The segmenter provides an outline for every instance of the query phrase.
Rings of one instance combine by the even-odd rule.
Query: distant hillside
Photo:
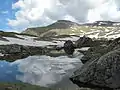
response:
[[[36,35],[32,35],[25,33],[27,34],[23,33],[19,33],[13,32],[8,32],[0,31],[0,38],[3,37],[10,37],[19,38],[15,35],[23,35],[30,36],[34,36]]]
[[[80,25],[76,23],[71,21],[65,20],[58,20],[58,21],[50,25],[42,27],[29,28],[22,32],[22,33],[27,34],[38,36],[40,36],[40,34],[41,34],[48,31],[52,29],[65,29],[69,28],[73,26],[78,26]]]
[[[87,26],[85,25],[90,26],[120,26],[120,22],[107,21],[96,21],[92,23],[86,23],[81,25],[84,25]]]
[[[31,35],[39,36],[41,38],[43,37],[43,38],[46,38],[47,37],[47,38],[61,37],[61,36],[71,36],[71,35],[77,35],[77,36],[80,36],[80,35],[85,35],[85,34],[90,36],[91,35],[92,37],[101,37],[101,36],[104,37],[106,33],[109,33],[109,32],[114,32],[112,35],[118,34],[119,33],[119,30],[118,29],[120,28],[120,22],[113,22],[113,21],[97,21],[92,23],[78,24],[74,22],[68,21],[67,20],[58,20],[58,21],[52,24],[44,27],[29,28],[23,32],[21,33],[24,33],[24,34],[30,34]],[[97,33],[98,35],[95,34]],[[116,32],[114,32],[115,30]],[[109,32],[106,31],[109,31]],[[109,30],[110,30],[110,31]],[[93,33],[94,32],[94,33]],[[92,34],[92,35],[91,35]]]

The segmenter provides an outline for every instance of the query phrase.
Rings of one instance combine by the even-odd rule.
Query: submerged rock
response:
[[[78,85],[80,87],[98,88],[102,88],[107,90],[118,89],[120,88],[120,48],[119,50],[115,50],[107,53],[107,54],[104,55],[99,58],[97,58],[91,61],[89,61],[86,63],[79,69],[75,71],[73,76],[70,77],[70,80],[74,83]]]

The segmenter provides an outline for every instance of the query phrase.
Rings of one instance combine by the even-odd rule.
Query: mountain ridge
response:
[[[78,23],[66,20],[59,20],[49,25],[41,27],[29,28],[28,28],[24,31],[21,33],[28,34],[38,36],[43,33],[48,31],[52,29],[65,29],[69,28],[73,26],[79,26],[79,24]]]
[[[48,35],[52,33],[54,35],[56,35],[56,30],[59,30],[61,33],[62,31],[60,30],[64,29],[65,30],[66,29],[70,29],[71,31],[71,28],[75,28],[85,26],[91,26],[89,27],[93,26],[91,27],[96,26],[111,27],[113,27],[120,26],[120,22],[106,21],[96,21],[92,23],[87,23],[81,24],[67,20],[59,20],[49,25],[43,27],[39,27],[29,28],[22,32],[24,34],[35,35],[36,36],[40,36],[42,35],[40,34],[45,34],[43,35],[42,36]]]

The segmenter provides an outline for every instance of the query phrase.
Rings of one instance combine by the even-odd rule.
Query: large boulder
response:
[[[89,61],[86,63],[79,69],[75,71],[73,76],[70,77],[70,80],[74,83],[78,85],[80,87],[98,88],[98,87],[102,89],[102,88],[108,90],[119,89],[120,87],[120,49],[118,50],[111,51],[104,55],[99,58],[95,59],[91,61]]]
[[[81,48],[82,47],[90,47],[93,43],[92,39],[88,37],[84,36],[82,37],[81,37],[75,42],[76,46],[77,47]]]
[[[63,48],[65,52],[69,55],[72,55],[74,52],[75,46],[71,40],[67,40],[64,44],[64,47]]]
[[[108,42],[110,42],[108,46],[109,51],[110,50],[114,50],[120,48],[120,37],[118,38],[117,38],[111,41]]]
[[[81,60],[84,65],[87,61],[91,60],[90,61],[95,59],[100,58],[100,57],[108,52],[109,52],[109,51],[106,46],[93,46],[95,47],[91,47],[88,49],[89,50],[83,53],[84,55],[81,59]]]

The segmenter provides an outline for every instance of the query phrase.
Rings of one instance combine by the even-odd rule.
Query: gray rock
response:
[[[77,48],[78,46],[79,48],[82,47],[90,47],[91,46],[93,42],[91,38],[84,36],[82,37],[80,37],[75,43]]]
[[[49,49],[45,48],[47,47],[42,47],[28,46],[24,46],[15,44],[12,44],[8,45],[0,45],[0,53],[4,54],[2,55],[4,56],[0,56],[0,59],[5,60],[6,60],[15,61],[13,60],[24,58],[31,55],[42,55],[48,53],[49,53]]]
[[[84,52],[84,55],[81,59],[82,63],[84,64],[88,61],[90,60],[91,61],[95,59],[100,58],[100,57],[110,51],[106,48],[108,47],[102,46],[93,46],[95,47],[90,47],[87,52]]]
[[[74,83],[78,85],[80,87],[84,87],[95,88],[97,87],[102,88],[107,90],[118,89],[120,88],[120,49],[118,50],[116,50],[109,52],[106,54],[97,59],[95,59],[91,61],[89,61],[86,63],[79,69],[75,71],[73,76],[70,77],[70,80]]]
[[[120,37],[115,39],[109,43],[108,48],[110,50],[114,50],[120,48]]]
[[[93,46],[90,47],[87,52],[83,52],[84,55],[81,60],[84,64],[85,63],[90,60],[94,60],[96,57],[96,59],[101,57],[103,55],[111,51],[116,50],[120,48],[120,38],[116,38],[116,39],[112,41],[113,40],[107,41],[108,40],[99,41],[101,40],[93,41],[93,44],[94,42]]]
[[[16,44],[12,44],[10,45],[0,45],[0,53],[7,54],[13,53],[17,53],[21,52],[21,46]]]
[[[65,52],[69,55],[72,55],[74,51],[75,47],[72,41],[71,40],[67,40],[64,44],[64,47],[63,48]]]

